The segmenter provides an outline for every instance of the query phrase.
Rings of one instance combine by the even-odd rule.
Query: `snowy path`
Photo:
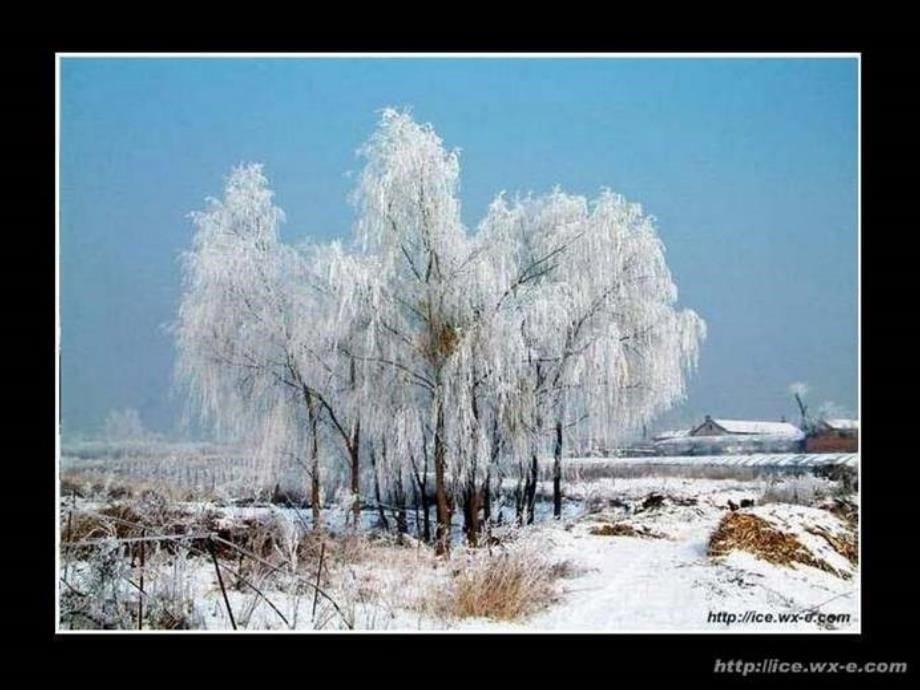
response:
[[[707,528],[701,528],[692,538],[679,540],[596,536],[585,532],[572,534],[554,553],[587,569],[585,575],[566,581],[564,605],[554,607],[529,621],[531,626],[538,629],[567,630],[573,629],[612,630],[664,630],[704,626],[710,608],[724,608],[724,599],[699,586],[700,576],[709,568],[706,553]]]
[[[697,506],[672,506],[631,516],[630,522],[666,536],[660,539],[590,534],[591,528],[603,523],[586,518],[568,526],[545,527],[542,536],[545,551],[554,561],[569,560],[581,573],[562,581],[561,600],[519,625],[501,625],[506,629],[524,630],[638,632],[819,632],[830,630],[853,632],[859,629],[858,575],[849,581],[808,566],[789,567],[772,565],[745,553],[734,552],[719,561],[706,556],[709,537],[726,512],[724,507],[729,497],[738,503],[747,492],[713,486],[717,490],[699,495]],[[710,613],[728,612],[742,616],[748,611],[775,615],[807,611],[817,606],[820,612],[850,615],[850,621],[822,626],[810,621],[729,625],[710,621]],[[641,492],[648,488],[639,480],[632,488]],[[671,483],[664,491],[673,491],[681,487]],[[622,514],[609,516],[612,522],[624,518]],[[800,510],[796,505],[783,510]]]
[[[695,529],[696,535],[678,540],[599,536],[587,534],[557,534],[553,557],[568,558],[587,572],[565,581],[561,600],[520,626],[501,626],[522,630],[586,632],[705,632],[718,633],[747,631],[768,632],[816,632],[835,629],[852,632],[858,629],[857,581],[845,581],[812,568],[793,569],[773,566],[743,554],[734,554],[722,563],[715,563],[705,555],[709,530]],[[709,621],[710,613],[727,612],[742,615],[747,611],[774,614],[801,612],[816,606],[825,612],[850,614],[848,623],[823,628],[814,623],[726,624]]]

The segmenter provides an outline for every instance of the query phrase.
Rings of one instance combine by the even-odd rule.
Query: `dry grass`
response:
[[[532,553],[516,552],[481,559],[458,573],[449,587],[435,598],[433,609],[436,613],[447,618],[485,618],[504,621],[516,620],[528,616],[552,603],[555,597],[554,581],[570,572],[570,568],[565,564],[550,564]]]
[[[845,579],[850,575],[838,571],[825,561],[816,557],[809,548],[800,542],[794,535],[785,533],[776,529],[766,520],[753,514],[734,512],[724,517],[710,539],[708,551],[709,556],[722,556],[733,550],[746,551],[770,563],[787,566],[798,563],[814,567]],[[822,534],[830,542],[830,535]]]
[[[117,535],[117,527],[113,522],[100,517],[94,514],[74,513],[71,519],[66,518],[61,529],[62,540],[66,543],[113,537]]]
[[[60,482],[60,494],[63,501],[68,502],[72,496],[87,498],[121,500],[138,498],[152,492],[174,501],[209,500],[214,498],[213,492],[206,490],[196,490],[181,487],[173,483],[160,480],[148,480],[133,476],[121,476],[90,470],[71,470],[62,474]]]
[[[240,548],[276,566],[295,562],[304,567],[312,567],[318,559],[324,542],[326,559],[354,563],[367,558],[368,545],[365,537],[346,534],[336,538],[325,532],[311,530],[304,532],[281,516],[272,514],[248,517],[229,517],[214,509],[196,510],[177,505],[166,495],[147,489],[129,499],[112,501],[91,511],[79,506],[72,511],[66,503],[61,507],[61,533],[63,542],[73,544],[88,540],[107,538],[125,538],[155,535],[212,534],[216,536],[213,545],[218,558],[234,561],[240,560]],[[207,538],[191,538],[185,545],[193,548],[193,554],[202,555],[208,547]],[[179,547],[172,541],[151,544],[149,548],[173,551]],[[264,568],[247,559],[250,566],[245,572],[262,572]],[[70,551],[74,555],[84,553],[85,548],[75,544]]]
[[[621,536],[660,539],[664,537],[662,534],[655,532],[644,526],[637,527],[625,522],[619,522],[615,523],[608,523],[595,527],[590,530],[590,534],[598,536]]]
[[[171,505],[155,494],[145,494],[139,499],[127,501],[117,501],[93,510],[78,508],[72,511],[66,508],[61,510],[61,542],[68,545],[66,552],[69,556],[78,558],[90,556],[96,547],[91,544],[84,546],[79,543],[100,539],[120,539],[159,535],[178,535],[216,532],[216,514],[210,511],[188,511]],[[148,542],[144,548],[149,552],[164,550],[174,554],[180,547],[173,541]],[[190,538],[186,545],[200,551],[206,548],[206,540],[202,538]],[[124,546],[126,554],[138,552],[139,545]]]

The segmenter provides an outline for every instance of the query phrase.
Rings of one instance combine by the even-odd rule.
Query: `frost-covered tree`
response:
[[[523,426],[532,426],[531,470],[525,493],[528,520],[532,520],[538,453],[551,433],[553,453],[554,515],[561,515],[561,467],[565,432],[610,442],[636,430],[685,395],[685,373],[696,364],[698,345],[705,333],[704,323],[692,310],[676,310],[677,291],[664,259],[664,250],[650,217],[637,205],[607,191],[594,202],[556,190],[546,196],[508,202],[501,196],[492,205],[482,227],[483,239],[499,250],[500,282],[515,294],[515,308],[508,312],[514,326],[503,330],[521,334],[516,343],[522,378],[530,381],[523,398],[529,415]]]
[[[693,312],[676,309],[677,296],[652,219],[638,207],[607,191],[594,201],[556,191],[543,197],[508,200],[498,197],[475,233],[468,232],[460,218],[458,153],[447,150],[430,125],[419,125],[406,113],[386,109],[375,133],[361,150],[365,163],[353,199],[357,215],[353,244],[308,245],[295,249],[279,243],[277,229],[282,219],[259,166],[240,166],[230,177],[224,199],[194,217],[198,229],[193,250],[185,256],[186,289],[177,324],[180,375],[201,410],[222,429],[256,434],[265,458],[287,455],[302,458],[312,477],[316,497],[322,458],[317,445],[326,434],[337,439],[349,464],[355,523],[361,503],[362,456],[369,458],[375,500],[384,524],[387,503],[401,532],[405,527],[408,486],[422,505],[427,538],[429,474],[433,473],[437,551],[447,552],[456,504],[462,504],[466,534],[473,545],[505,478],[515,479],[519,520],[532,521],[537,485],[537,457],[553,449],[555,514],[561,511],[561,467],[565,441],[581,445],[586,438],[618,439],[683,397],[686,373],[693,367],[705,326]]]
[[[103,425],[102,434],[106,441],[121,442],[127,441],[138,442],[153,439],[153,434],[146,429],[137,410],[133,408],[127,408],[120,410],[111,410],[106,417]]]
[[[274,444],[283,436],[267,425],[290,422],[293,398],[282,385],[290,346],[290,304],[283,284],[288,252],[278,241],[278,228],[284,213],[275,206],[260,166],[252,165],[235,168],[228,179],[223,200],[210,199],[207,211],[191,214],[197,229],[192,250],[183,255],[185,288],[175,329],[179,354],[177,374],[206,419],[214,422],[220,432],[236,436],[258,427],[266,444]]]
[[[190,394],[190,401],[221,433],[253,441],[268,475],[275,471],[281,459],[293,457],[308,465],[315,523],[319,523],[319,419],[323,419],[342,436],[349,453],[357,458],[355,432],[339,408],[340,400],[333,392],[342,374],[336,355],[336,340],[343,332],[337,324],[352,325],[328,315],[345,298],[327,272],[318,270],[315,265],[332,266],[337,258],[335,247],[313,253],[297,251],[279,242],[278,229],[285,215],[272,202],[273,195],[260,165],[245,165],[234,169],[228,179],[223,200],[210,199],[208,210],[191,215],[197,228],[193,249],[182,257],[186,287],[175,328],[178,350],[177,376]]]
[[[377,292],[373,263],[347,252],[337,243],[316,246],[306,245],[300,251],[300,271],[288,287],[296,297],[294,337],[288,371],[302,392],[304,400],[315,407],[318,415],[345,452],[352,496],[353,525],[358,525],[362,503],[361,485],[364,412],[373,383],[367,377],[367,368],[353,353],[373,344],[375,335],[370,323]],[[312,454],[314,465],[317,457],[314,447]]]
[[[460,220],[460,205],[456,195],[460,167],[456,152],[447,152],[431,127],[417,124],[407,114],[387,109],[375,134],[361,152],[367,161],[354,197],[359,216],[357,227],[361,249],[374,261],[376,282],[368,341],[362,351],[351,354],[373,370],[373,377],[386,383],[366,391],[369,405],[375,394],[387,389],[400,391],[398,399],[378,409],[395,409],[410,419],[422,413],[430,430],[435,482],[438,551],[447,550],[454,503],[449,486],[451,474],[459,473],[459,453],[450,451],[451,439],[466,403],[462,393],[470,344],[466,331],[476,315],[469,295],[471,244]],[[390,451],[405,455],[418,439],[397,437]],[[397,429],[416,430],[416,425],[397,425]]]

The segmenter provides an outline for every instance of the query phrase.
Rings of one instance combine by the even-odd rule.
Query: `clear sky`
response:
[[[545,192],[554,186],[592,196],[606,186],[643,205],[656,219],[683,305],[697,310],[710,327],[687,402],[661,423],[689,421],[710,414],[728,418],[796,419],[787,388],[792,381],[808,382],[813,402],[831,401],[857,411],[857,235],[858,65],[855,59],[113,59],[64,58],[61,73],[61,160],[60,290],[62,338],[62,419],[65,432],[96,432],[111,408],[135,407],[149,428],[174,433],[181,405],[171,393],[174,346],[163,326],[174,318],[180,296],[179,252],[189,247],[194,231],[186,215],[221,193],[225,174],[240,161],[262,161],[287,217],[283,238],[348,238],[355,217],[346,199],[360,164],[354,153],[374,129],[380,107],[410,106],[417,120],[431,122],[449,147],[461,148],[463,222],[474,228],[493,196],[503,190]]]

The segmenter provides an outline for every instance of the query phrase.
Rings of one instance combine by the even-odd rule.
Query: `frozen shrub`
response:
[[[172,554],[165,550],[155,551],[149,548],[143,570],[139,569],[140,563],[136,552],[129,556],[124,546],[113,541],[84,551],[82,560],[72,564],[61,584],[61,626],[70,629],[137,629],[142,621],[143,629],[192,629],[205,627],[202,618],[194,603],[194,559],[190,560],[187,554]],[[143,582],[143,593],[139,590]]]
[[[128,599],[124,591],[125,580],[130,576],[130,565],[122,555],[119,546],[114,543],[95,549],[79,579],[76,586],[69,584],[65,586],[61,600],[61,613],[62,623],[72,629],[122,629],[131,627],[131,613]]]
[[[447,592],[438,597],[436,608],[441,615],[450,618],[482,617],[498,620],[513,620],[525,617],[550,604],[554,597],[554,581],[565,572],[566,568],[549,563],[533,552],[517,551],[477,560],[458,572]]]
[[[812,506],[824,498],[835,494],[838,488],[837,484],[830,480],[809,475],[798,477],[791,477],[771,481],[759,501],[760,504],[775,503],[787,503]]]

